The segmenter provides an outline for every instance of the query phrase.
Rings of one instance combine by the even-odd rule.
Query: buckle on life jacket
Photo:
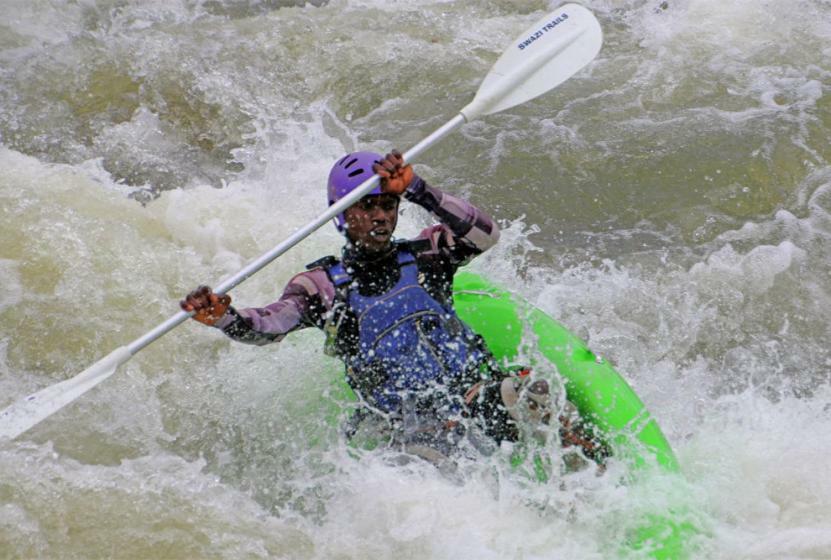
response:
[[[339,330],[346,314],[345,311],[346,303],[341,301],[334,304],[327,317],[323,326],[323,330],[325,334],[324,351],[325,355],[334,357],[338,356],[337,345]]]

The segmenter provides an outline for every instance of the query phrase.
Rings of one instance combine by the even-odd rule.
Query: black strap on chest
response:
[[[414,240],[406,240],[393,242],[398,251],[404,251],[415,256],[432,248],[432,243],[430,239],[416,239]],[[322,268],[331,276],[330,272],[331,268],[340,263],[340,259],[334,256],[330,255],[321,258],[306,265],[306,270],[312,270],[318,268]],[[336,285],[343,283],[340,278]]]
[[[317,268],[321,268],[328,269],[339,262],[339,259],[331,255],[321,258],[311,263],[307,264],[305,268],[308,270],[312,270]]]

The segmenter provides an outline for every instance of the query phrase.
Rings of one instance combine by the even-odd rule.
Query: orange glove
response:
[[[219,295],[214,293],[210,287],[206,286],[202,286],[190,292],[186,298],[180,301],[180,305],[181,309],[187,312],[194,312],[193,319],[212,327],[217,321],[223,317],[231,302],[231,298],[228,294]]]
[[[414,177],[414,172],[410,164],[404,164],[403,156],[396,150],[394,150],[382,160],[374,164],[373,169],[381,178],[381,188],[382,192],[391,194],[400,195],[408,188]]]

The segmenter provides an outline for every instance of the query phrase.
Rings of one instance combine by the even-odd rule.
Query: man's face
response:
[[[344,213],[347,226],[347,236],[358,247],[370,252],[378,252],[388,248],[397,222],[399,200],[397,196],[388,194],[366,196],[349,208]]]

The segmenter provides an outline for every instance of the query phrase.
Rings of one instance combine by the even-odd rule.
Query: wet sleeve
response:
[[[249,344],[262,345],[280,341],[290,332],[311,326],[322,326],[324,314],[331,308],[334,295],[334,288],[323,269],[316,269],[296,275],[287,284],[279,300],[265,307],[257,307],[238,309],[231,307],[223,318],[216,324],[226,335],[235,340]]]
[[[440,224],[424,230],[419,237],[432,239],[433,243],[433,250],[446,254],[457,264],[461,265],[495,245],[499,238],[499,229],[494,220],[486,213],[469,202],[449,194],[429,185],[417,175],[404,195],[407,200],[426,209],[439,220]]]

